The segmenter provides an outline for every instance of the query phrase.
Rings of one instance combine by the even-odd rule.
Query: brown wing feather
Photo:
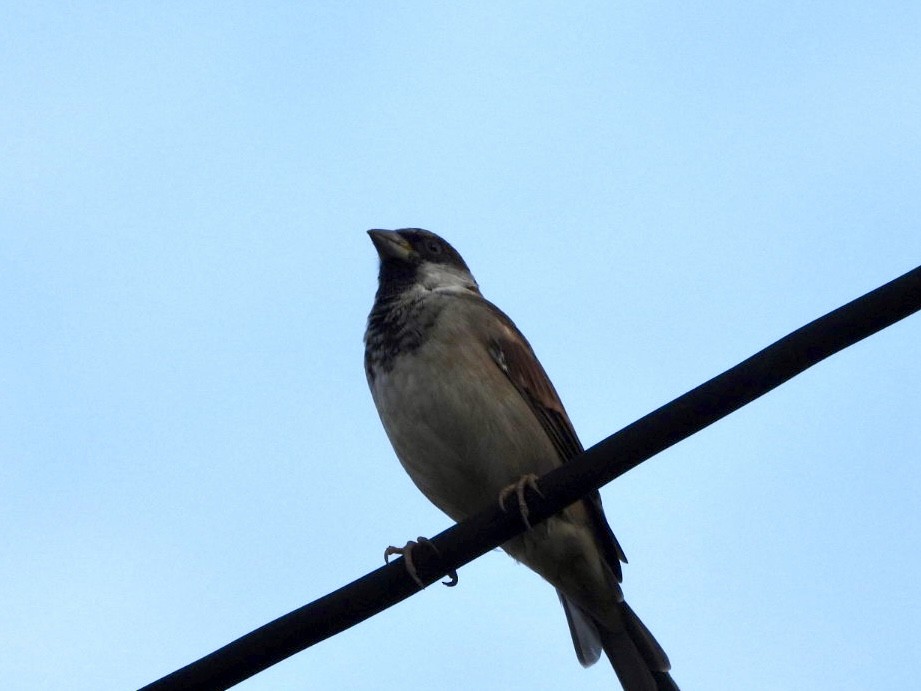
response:
[[[559,397],[549,378],[534,354],[530,345],[508,317],[492,306],[500,315],[502,328],[493,335],[488,345],[492,358],[529,405],[558,452],[561,462],[567,462],[582,452],[583,448]],[[621,561],[626,562],[626,557],[611,529],[604,514],[599,493],[594,491],[583,499],[582,503],[595,530],[595,534],[606,560],[619,582],[622,578]]]

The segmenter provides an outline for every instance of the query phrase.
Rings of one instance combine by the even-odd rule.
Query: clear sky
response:
[[[916,2],[502,3],[3,3],[0,13],[0,686],[11,689],[126,689],[141,686],[380,565],[384,546],[442,531],[450,522],[420,495],[402,471],[380,427],[362,372],[362,333],[376,284],[376,256],[365,229],[424,226],[447,237],[467,259],[485,294],[515,318],[549,371],[585,444],[590,445],[793,330],[921,263],[921,6]],[[682,689],[903,689],[918,685],[915,659],[921,647],[921,317],[916,316],[856,345],[602,489],[607,513],[630,559],[624,585],[628,599],[666,649]],[[551,588],[498,551],[462,569],[457,589],[436,587],[243,683],[242,689],[402,689],[425,680],[442,689],[611,689],[616,679],[606,662],[582,671],[572,651],[562,611]]]

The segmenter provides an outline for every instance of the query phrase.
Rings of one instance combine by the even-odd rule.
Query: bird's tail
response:
[[[579,661],[585,666],[593,664],[599,657],[602,649],[610,661],[625,691],[680,691],[669,673],[670,663],[666,654],[654,637],[625,601],[619,603],[617,620],[606,625],[590,615],[569,599],[560,594],[560,599],[564,609]]]

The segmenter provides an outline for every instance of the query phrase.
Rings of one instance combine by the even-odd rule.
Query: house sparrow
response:
[[[403,467],[426,497],[457,522],[513,491],[520,492],[540,476],[578,455],[583,449],[557,393],[524,336],[504,313],[485,299],[462,257],[447,241],[424,229],[368,230],[380,258],[379,285],[365,335],[365,369],[372,396],[386,432]],[[597,490],[555,516],[501,546],[507,553],[539,574],[556,588],[567,619],[577,657],[584,667],[597,661],[603,649],[626,691],[677,690],[665,652],[623,599],[621,563],[627,561],[605,517]]]

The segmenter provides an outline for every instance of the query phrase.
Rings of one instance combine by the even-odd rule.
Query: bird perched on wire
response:
[[[365,369],[372,396],[386,432],[403,467],[426,497],[457,522],[515,491],[522,501],[525,486],[535,486],[535,479],[579,454],[583,449],[559,397],[525,337],[502,311],[485,299],[462,257],[447,241],[424,229],[368,230],[380,259],[379,284],[365,335]],[[624,600],[620,584],[625,556],[606,519],[597,491],[503,545],[503,549],[557,588],[579,661],[586,667],[597,661],[603,649],[626,691],[676,690],[667,655]]]

